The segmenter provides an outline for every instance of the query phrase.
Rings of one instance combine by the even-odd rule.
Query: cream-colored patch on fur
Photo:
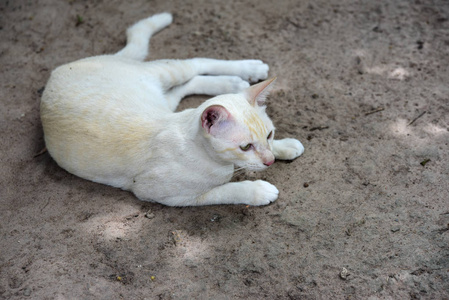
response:
[[[269,134],[268,133],[266,126],[259,116],[255,113],[254,112],[250,112],[244,115],[247,117],[243,120],[250,131],[254,140],[258,140],[263,141],[265,137]]]

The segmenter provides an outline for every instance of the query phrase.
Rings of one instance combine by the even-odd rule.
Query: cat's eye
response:
[[[269,135],[267,136],[267,140],[269,140],[273,135],[273,131],[270,131]]]
[[[248,144],[244,146],[240,146],[240,149],[243,151],[247,151],[251,149],[252,148],[252,144]]]

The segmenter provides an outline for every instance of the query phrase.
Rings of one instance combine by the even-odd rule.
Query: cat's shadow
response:
[[[113,203],[121,202],[123,204],[138,208],[137,216],[142,219],[142,222],[151,222],[155,224],[171,224],[168,226],[174,230],[179,229],[185,231],[190,236],[198,237],[202,238],[211,232],[215,232],[238,229],[240,227],[245,227],[249,222],[253,222],[255,218],[254,207],[246,205],[216,205],[192,207],[172,207],[153,202],[148,202],[142,201],[135,197],[131,192],[122,190],[121,189],[86,180],[69,173],[57,165],[47,152],[38,157],[39,164],[43,165],[44,170],[43,175],[50,181],[55,182],[63,187],[62,189],[66,191],[67,198],[61,201],[67,201],[67,205],[76,205],[76,198],[80,202],[93,200],[87,205],[90,207],[87,212],[84,208],[77,212],[75,207],[74,212],[80,214],[79,221],[87,221],[87,219],[103,213],[104,207]],[[156,220],[147,217],[151,214]],[[245,178],[245,175],[237,175],[241,178]],[[124,221],[129,216],[124,216]]]

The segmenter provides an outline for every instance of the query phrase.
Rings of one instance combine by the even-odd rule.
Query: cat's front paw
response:
[[[251,182],[253,186],[253,199],[247,204],[251,205],[256,206],[266,205],[274,201],[278,198],[279,192],[277,188],[273,185],[265,181],[261,180],[259,180]]]
[[[262,60],[241,60],[243,61],[239,61],[240,66],[242,69],[240,76],[243,79],[250,82],[258,82],[258,81],[266,79],[268,76],[269,66],[261,61]]]
[[[300,141],[295,139],[289,138],[285,138],[287,139],[278,140],[274,140],[273,143],[273,154],[275,155],[276,159],[285,160],[292,160],[296,158],[301,155],[304,151],[304,147]]]

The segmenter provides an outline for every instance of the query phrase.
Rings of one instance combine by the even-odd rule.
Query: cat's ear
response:
[[[250,87],[245,90],[245,96],[249,103],[253,106],[263,106],[265,103],[266,98],[269,93],[273,87],[276,79],[276,77],[269,79],[262,82],[254,85]]]
[[[229,128],[229,124],[232,118],[231,114],[229,113],[227,109],[220,105],[213,105],[208,107],[203,111],[201,119],[202,123],[202,126],[206,132],[214,136],[216,136],[225,131]]]

